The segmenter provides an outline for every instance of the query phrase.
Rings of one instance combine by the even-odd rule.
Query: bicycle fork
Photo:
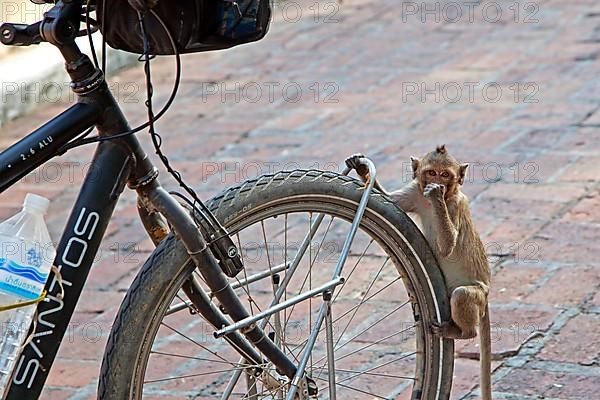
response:
[[[267,365],[262,354],[275,366],[277,372],[291,380],[286,400],[306,399],[317,395],[317,386],[305,370],[322,325],[326,323],[327,353],[329,361],[329,394],[331,399],[335,399],[335,376],[332,333],[331,300],[336,287],[345,281],[341,274],[351,246],[367,206],[368,200],[375,183],[376,172],[374,164],[370,160],[364,159],[369,168],[371,179],[365,188],[350,230],[345,241],[331,281],[319,287],[280,303],[289,282],[322,222],[324,215],[318,215],[290,265],[284,266],[276,271],[287,270],[282,281],[276,286],[274,298],[269,308],[251,317],[227,279],[189,212],[161,187],[156,179],[136,188],[139,198],[138,207],[142,221],[152,240],[156,245],[167,235],[167,229],[161,214],[168,221],[211,290],[210,297],[193,277],[184,284],[183,289],[195,309],[218,330],[213,334],[217,338],[225,338],[241,356],[240,365],[245,361],[257,367],[247,371],[246,378],[250,386],[256,385],[256,377],[263,375],[269,386],[281,386],[280,382],[261,366]],[[316,322],[312,329],[299,364],[295,365],[273,340],[266,335],[264,330],[271,316],[306,299],[321,295],[323,299]],[[235,371],[223,396],[228,399],[242,373],[241,368]],[[213,294],[224,308],[224,313],[210,300]],[[234,322],[230,323],[223,313],[230,315]],[[342,174],[347,175],[351,170],[347,168]]]
[[[142,212],[140,212],[145,225],[155,243],[159,242],[162,238],[155,233],[161,231],[163,236],[167,231],[159,229],[162,223],[157,213],[161,213],[171,225],[176,236],[181,240],[189,255],[215,296],[225,308],[225,312],[235,321],[241,320],[249,316],[224,274],[193,219],[184,207],[180,204],[154,180],[153,182],[137,188]],[[238,332],[232,332],[226,338],[243,357],[258,365],[264,364],[262,357],[252,346],[249,341],[276,366],[280,374],[290,377],[294,376],[296,372],[296,367],[282,351],[269,339],[261,328],[255,326],[243,331],[243,336]],[[210,299],[208,295],[192,277],[183,287],[188,297],[201,314],[212,324],[216,327],[221,327],[229,324],[226,318]]]

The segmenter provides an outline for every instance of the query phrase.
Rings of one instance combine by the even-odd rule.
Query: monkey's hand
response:
[[[367,178],[369,171],[367,164],[360,160],[365,157],[364,154],[358,153],[347,158],[345,161],[346,166],[357,171],[358,175],[365,179]]]
[[[446,189],[444,185],[433,183],[429,183],[425,188],[423,194],[428,200],[433,201],[443,200],[444,194],[445,196],[445,191]]]

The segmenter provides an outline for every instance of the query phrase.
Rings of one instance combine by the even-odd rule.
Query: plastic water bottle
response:
[[[0,224],[0,305],[5,306],[25,301],[37,299],[41,294],[46,283],[55,255],[55,250],[52,244],[44,218],[44,214],[48,211],[49,200],[43,197],[27,193],[22,211]],[[4,398],[4,392],[10,379],[22,346],[27,337],[30,325],[34,316],[36,304],[0,312],[0,398]]]

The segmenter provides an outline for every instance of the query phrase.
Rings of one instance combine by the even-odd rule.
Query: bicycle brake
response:
[[[218,262],[221,269],[228,277],[232,278],[242,271],[244,267],[239,250],[227,232],[218,229],[208,221],[196,214],[190,204],[183,202],[179,202],[183,207],[187,209],[194,218],[201,232],[211,251]]]
[[[228,277],[233,278],[244,268],[244,266],[241,260],[240,254],[238,249],[229,235],[226,234],[211,242],[210,246],[209,246],[213,254],[218,261],[222,270]]]

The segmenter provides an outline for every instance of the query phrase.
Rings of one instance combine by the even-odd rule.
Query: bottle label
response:
[[[39,298],[49,274],[42,274],[39,270],[39,254],[28,254],[27,262],[33,265],[21,265],[12,260],[4,258],[0,258],[0,290],[22,298],[31,300]],[[38,253],[31,249],[27,253],[33,252]]]

